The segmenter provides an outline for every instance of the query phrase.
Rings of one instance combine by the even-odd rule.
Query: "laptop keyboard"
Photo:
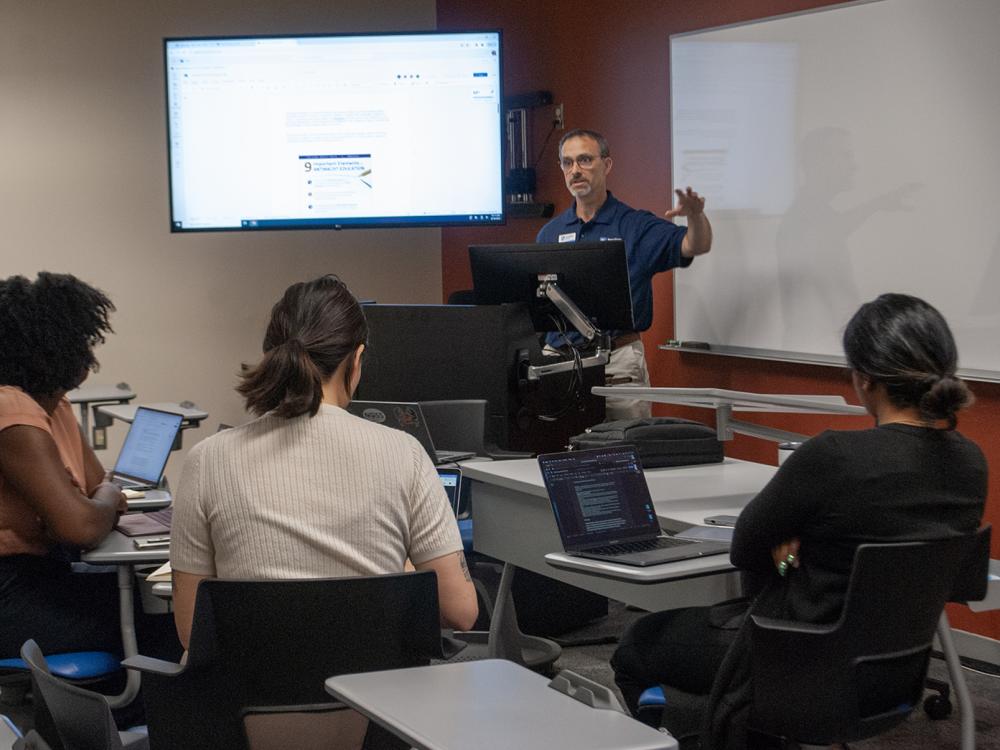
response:
[[[679,547],[694,543],[693,541],[663,536],[651,540],[621,543],[588,549],[587,553],[606,555],[620,555],[632,553]]]

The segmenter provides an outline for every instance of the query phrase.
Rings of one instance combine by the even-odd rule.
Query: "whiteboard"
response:
[[[711,350],[824,363],[843,362],[840,340],[846,322],[861,303],[889,291],[919,295],[943,312],[957,337],[963,374],[990,380],[1000,379],[1000,7],[997,0],[876,0],[670,37],[672,170],[675,187],[691,186],[707,197],[706,210],[714,228],[713,251],[675,275],[675,338],[708,343]]]

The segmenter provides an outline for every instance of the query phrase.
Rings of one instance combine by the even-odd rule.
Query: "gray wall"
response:
[[[192,400],[211,414],[206,426],[188,435],[185,448],[214,431],[218,422],[239,423],[247,418],[232,388],[239,363],[257,358],[269,308],[288,284],[326,272],[339,273],[358,296],[389,302],[439,302],[441,297],[440,231],[435,229],[272,232],[170,235],[167,191],[162,46],[164,36],[434,29],[435,0],[353,0],[250,3],[237,0],[148,2],[0,0],[0,247],[0,277],[48,270],[73,273],[105,290],[119,308],[112,321],[117,333],[97,352],[102,366],[90,383],[130,382],[142,402]],[[111,463],[125,429],[109,430],[110,450],[100,457]],[[167,474],[176,481],[182,456],[173,456]]]

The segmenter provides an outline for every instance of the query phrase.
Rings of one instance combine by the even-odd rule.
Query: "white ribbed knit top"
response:
[[[266,415],[240,427],[220,432],[196,445],[187,456],[175,495],[171,543],[172,568],[188,573],[226,578],[279,579],[368,575],[401,572],[407,556],[416,564],[463,549],[453,513],[435,469],[420,444],[406,433],[358,418],[335,406],[322,404],[316,417],[304,416],[288,420]]]

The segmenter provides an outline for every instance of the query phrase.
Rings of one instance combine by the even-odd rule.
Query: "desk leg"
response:
[[[517,629],[516,616],[512,596],[512,583],[517,567],[509,563],[505,563],[502,572],[491,617],[488,644],[488,659],[506,659],[520,664],[524,661],[520,653],[520,645],[517,641]]]
[[[132,565],[119,565],[117,570],[119,593],[120,617],[123,651],[126,658],[134,656],[138,654],[133,608],[134,570]],[[138,693],[140,685],[140,675],[139,671],[128,669],[126,673],[126,684],[123,692],[116,696],[108,696],[108,702],[111,708],[115,709],[125,707],[134,700]]]
[[[961,739],[960,746],[961,750],[975,750],[975,725],[973,704],[963,675],[961,662],[951,634],[949,621],[945,612],[942,612],[937,628],[937,634],[948,668],[951,685],[957,697],[961,726]]]

